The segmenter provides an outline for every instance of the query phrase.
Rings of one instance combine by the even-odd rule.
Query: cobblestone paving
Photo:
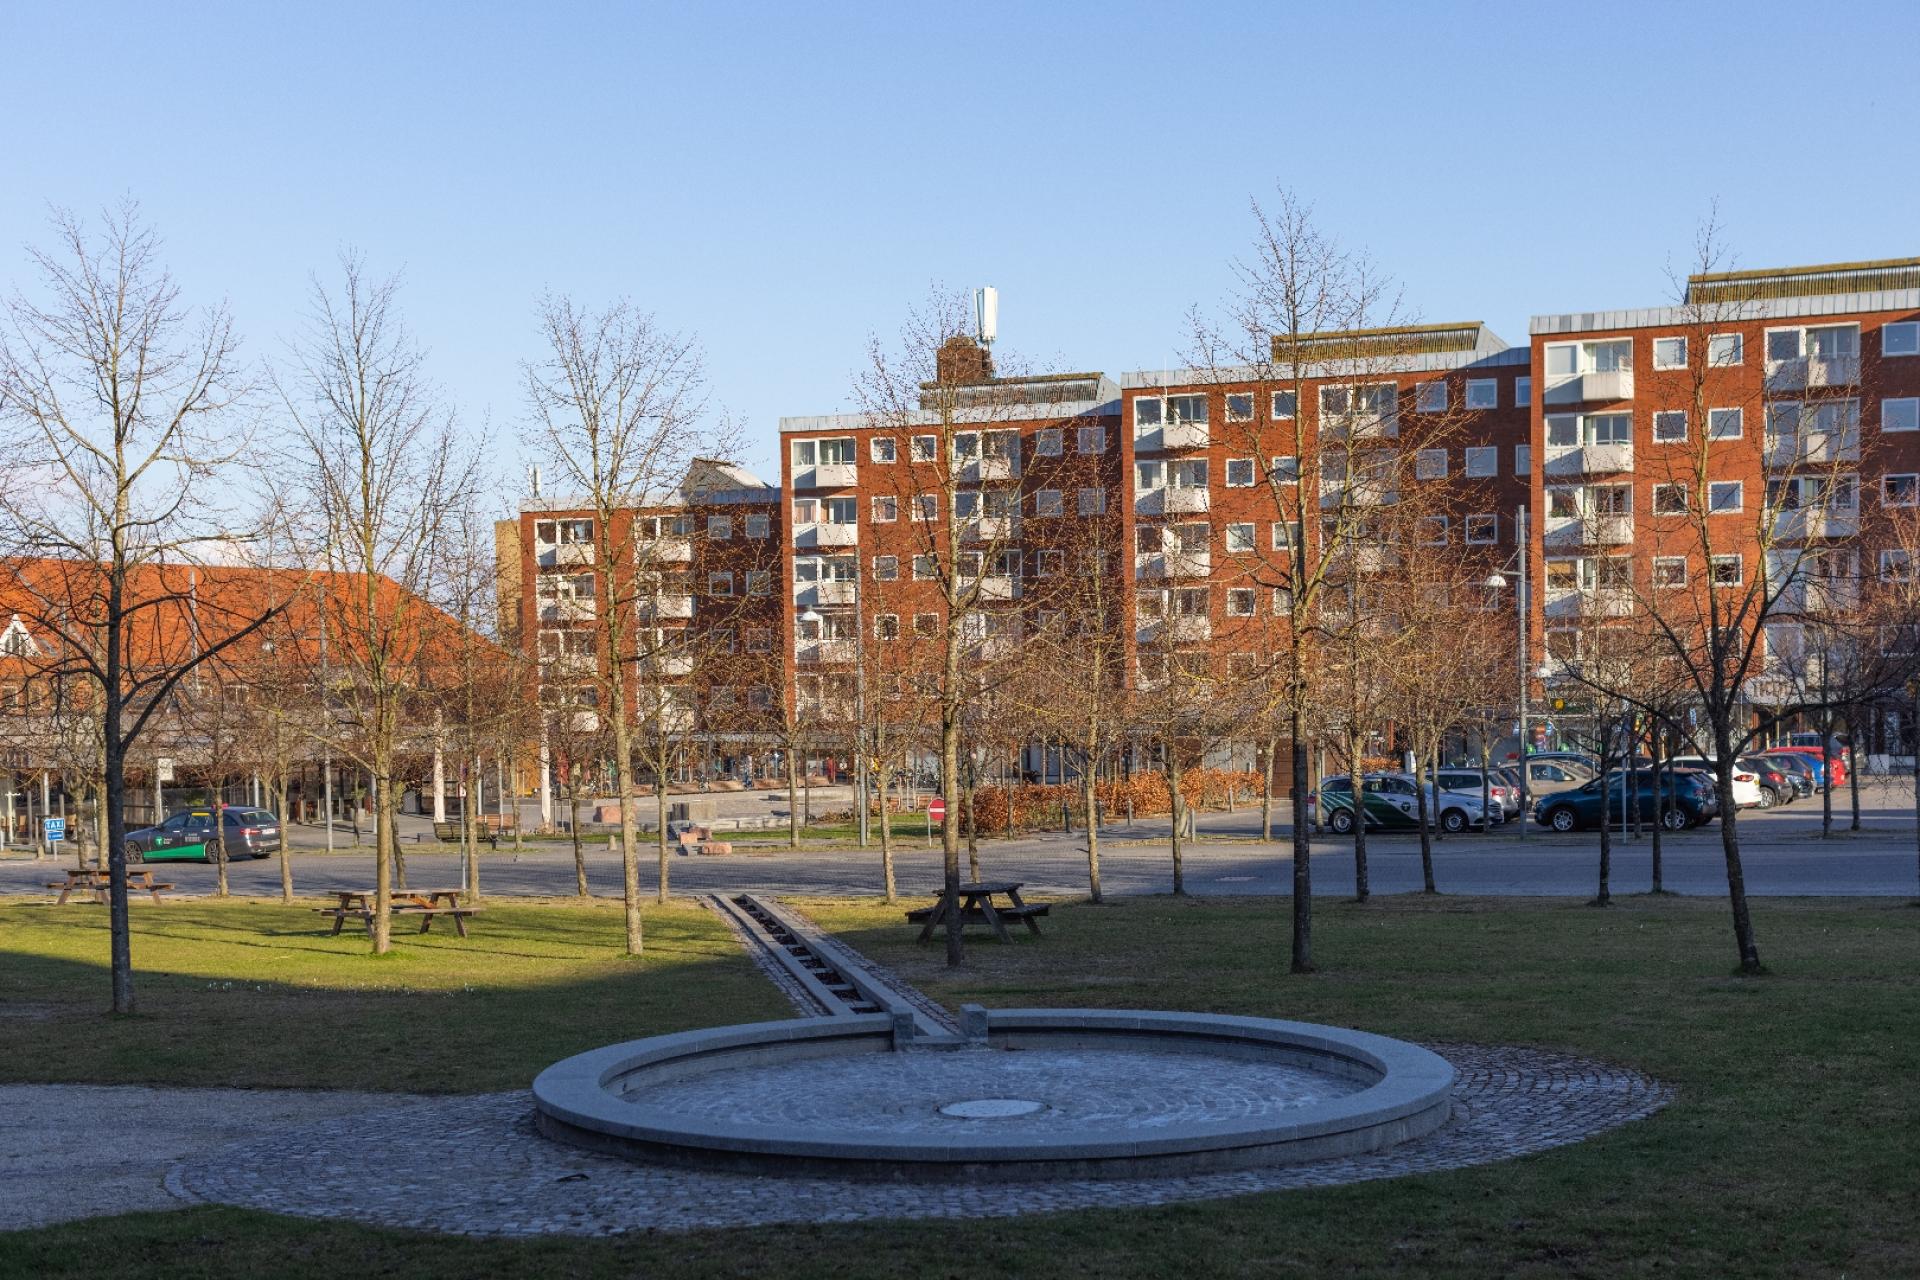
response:
[[[984,1047],[867,1054],[742,1066],[660,1083],[632,1100],[677,1118],[781,1127],[896,1133],[1006,1132],[992,1121],[941,1116],[939,1107],[969,1099],[1001,1098],[1039,1101],[1041,1108],[1016,1120],[1020,1133],[1067,1141],[1077,1135],[1251,1121],[1360,1091],[1363,1084],[1309,1069],[1207,1053],[1141,1050],[992,1049]]]
[[[533,1131],[531,1096],[521,1092],[410,1102],[386,1111],[286,1131],[207,1153],[177,1167],[168,1184],[186,1197],[298,1215],[474,1235],[612,1235],[631,1231],[879,1219],[1001,1216],[1084,1208],[1142,1206],[1435,1172],[1517,1157],[1566,1145],[1649,1115],[1671,1100],[1672,1089],[1640,1073],[1569,1055],[1510,1047],[1431,1045],[1458,1069],[1454,1119],[1433,1134],[1386,1151],[1291,1166],[1170,1178],[978,1184],[892,1184],[697,1172],[629,1163],[550,1142]]]

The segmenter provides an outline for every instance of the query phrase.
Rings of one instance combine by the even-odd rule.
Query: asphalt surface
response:
[[[1738,820],[1748,892],[1759,895],[1913,896],[1920,887],[1914,816],[1902,786],[1889,784],[1868,794],[1861,832],[1849,832],[1845,794],[1837,795],[1833,836],[1821,839],[1819,797],[1769,812],[1747,811]],[[1598,836],[1592,831],[1562,836],[1532,826],[1524,840],[1512,824],[1494,833],[1448,837],[1435,844],[1436,880],[1442,892],[1493,895],[1589,895],[1596,884]],[[759,891],[829,895],[871,895],[881,888],[878,846],[868,849],[742,852],[727,856],[674,856],[669,864],[673,892]],[[1194,894],[1285,894],[1291,892],[1292,860],[1285,842],[1260,843],[1258,810],[1201,814],[1199,839],[1186,849],[1186,888]],[[1054,834],[980,842],[982,876],[1022,881],[1032,893],[1085,893],[1084,834]],[[1172,888],[1165,819],[1102,829],[1103,890],[1120,895],[1164,893]],[[530,843],[516,855],[507,844],[482,854],[483,891],[509,895],[566,895],[574,889],[572,850],[565,843]],[[368,887],[372,882],[371,845],[351,848],[351,832],[340,830],[335,854],[314,848],[324,833],[302,827],[292,856],[296,891],[304,894]],[[1718,825],[1664,838],[1664,886],[1683,894],[1722,895],[1727,881]],[[1375,893],[1414,892],[1422,886],[1416,837],[1374,833],[1369,839],[1370,885]],[[1355,887],[1351,840],[1324,835],[1315,839],[1312,870],[1316,892],[1351,895]],[[940,853],[915,835],[896,843],[897,879],[903,894],[931,894],[940,881]],[[1651,883],[1651,840],[1615,835],[1611,886],[1616,894],[1645,890]],[[0,894],[44,895],[55,865],[17,854],[0,857]],[[459,884],[459,857],[422,849],[407,856],[409,882],[421,888]],[[276,895],[280,889],[277,859],[230,864],[231,891],[244,895]],[[589,886],[597,895],[619,893],[620,863],[601,837],[588,847]],[[215,868],[197,863],[154,864],[182,895],[211,891]],[[651,845],[643,848],[641,876],[650,893],[658,879]],[[1290,816],[1283,805],[1276,819],[1282,840]],[[411,819],[403,825],[403,840],[425,825]]]

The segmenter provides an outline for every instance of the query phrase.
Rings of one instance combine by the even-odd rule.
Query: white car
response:
[[[1736,766],[1733,775],[1733,797],[1736,808],[1741,809],[1760,806],[1762,802],[1762,790],[1758,776],[1750,770]],[[1690,768],[1703,771],[1711,777],[1715,776],[1715,762],[1702,756],[1682,756],[1666,762],[1677,768]]]

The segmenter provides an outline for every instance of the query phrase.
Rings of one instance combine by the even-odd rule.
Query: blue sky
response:
[[[1250,232],[1247,199],[1284,183],[1314,203],[1325,226],[1372,253],[1426,320],[1482,319],[1517,343],[1530,313],[1658,303],[1714,200],[1743,266],[1920,254],[1920,148],[1912,99],[1920,6],[1905,4],[1320,5],[835,5],[36,4],[0,5],[0,281],[18,283],[51,203],[89,212],[129,192],[143,203],[190,298],[228,298],[255,355],[275,355],[299,322],[307,276],[353,244],[381,271],[405,270],[407,316],[463,413],[490,419],[517,474],[518,361],[534,353],[533,300],[546,287],[600,301],[623,293],[705,344],[714,403],[746,422],[747,461],[771,473],[778,416],[843,409],[869,333],[890,333],[930,286],[1000,288],[1002,345],[1045,367],[1117,371],[1165,366],[1183,351],[1188,308],[1217,303]]]

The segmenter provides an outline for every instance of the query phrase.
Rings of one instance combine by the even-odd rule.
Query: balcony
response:
[[[1615,587],[1551,593],[1545,597],[1543,611],[1547,617],[1560,619],[1584,617],[1591,618],[1627,617],[1632,611],[1632,597],[1629,589]]]
[[[536,560],[539,567],[546,568],[587,566],[594,563],[594,547],[592,543],[573,542],[554,545],[550,544],[538,546],[536,550]]]
[[[600,726],[600,720],[597,711],[573,711],[570,716],[570,731],[576,733],[592,733],[597,732]]]
[[[1137,453],[1173,451],[1207,448],[1211,444],[1209,424],[1204,422],[1174,422],[1136,432],[1135,449]]]
[[[1211,618],[1203,616],[1183,616],[1171,618],[1140,621],[1136,627],[1136,642],[1143,644],[1157,644],[1161,645],[1202,642],[1212,638]]]
[[[1389,440],[1398,438],[1397,410],[1380,413],[1362,410],[1348,413],[1322,413],[1320,421],[1321,429],[1330,440]]]
[[[1139,515],[1155,515],[1205,513],[1210,507],[1209,489],[1197,487],[1144,489],[1135,496],[1135,512]]]
[[[1020,645],[1016,638],[1005,636],[993,636],[980,641],[975,650],[976,659],[983,661],[1002,661],[1012,658],[1018,653]]]
[[[1544,457],[1542,464],[1543,474],[1551,476],[1616,473],[1633,471],[1634,467],[1634,452],[1632,443],[1609,443],[1551,449]]]
[[[1784,613],[1812,614],[1846,612],[1855,608],[1860,600],[1857,584],[1848,580],[1821,578],[1802,578],[1788,584],[1780,594],[1775,608]]]
[[[1633,539],[1634,526],[1631,516],[1597,515],[1548,521],[1543,536],[1547,544],[1554,547],[1587,545],[1609,546],[1630,544]]]
[[[822,640],[800,641],[796,648],[796,661],[802,664],[817,664],[850,663],[855,660],[856,652],[853,640],[845,638]]]
[[[1397,487],[1378,482],[1355,481],[1344,484],[1331,481],[1331,486],[1323,489],[1320,500],[1321,509],[1330,510],[1345,506],[1369,508],[1396,504],[1398,500]]]
[[[1855,386],[1859,383],[1860,361],[1857,355],[1804,356],[1792,359],[1767,360],[1765,373],[1767,391],[1772,392]]]
[[[676,619],[685,620],[693,617],[694,601],[692,594],[658,593],[639,597],[636,601],[636,613],[641,621]]]
[[[795,546],[803,548],[856,545],[858,538],[858,525],[853,523],[817,523],[796,524],[794,538]]]
[[[851,580],[829,580],[816,582],[796,582],[794,589],[794,603],[801,606],[841,606],[854,604],[856,597],[856,584]]]
[[[1842,509],[1801,508],[1775,513],[1772,530],[1774,539],[1784,542],[1853,537],[1859,531],[1858,511]]]
[[[1859,439],[1857,429],[1840,431],[1794,434],[1770,432],[1767,439],[1766,466],[1771,470],[1788,470],[1798,467],[1857,461],[1859,457]]]
[[[1019,479],[1022,473],[1019,458],[1011,455],[997,455],[968,460],[955,467],[955,478],[958,483],[969,484]]]
[[[692,674],[694,667],[693,655],[681,653],[662,653],[651,656],[646,664],[650,667],[653,675],[657,677],[685,677]]]
[[[684,538],[667,537],[638,541],[635,547],[635,558],[638,563],[646,564],[690,563],[692,559],[691,540]]]
[[[1136,578],[1145,579],[1184,579],[1209,577],[1211,570],[1211,554],[1209,549],[1136,554]]]
[[[796,468],[793,473],[792,484],[793,489],[837,489],[854,487],[857,482],[857,463],[821,463],[813,466]]]
[[[1597,371],[1567,376],[1546,385],[1543,390],[1543,403],[1547,405],[1564,405],[1590,403],[1611,403],[1630,400],[1635,396],[1635,381],[1633,369]]]
[[[965,521],[962,531],[963,538],[978,542],[1004,542],[1019,536],[1019,520],[1010,516],[982,516]]]
[[[539,617],[541,622],[561,622],[590,621],[597,618],[597,602],[593,599],[550,598],[539,601]]]
[[[1019,598],[1021,594],[1021,583],[1012,577],[995,575],[974,579],[962,579],[963,584],[978,584],[978,600],[985,602],[1010,601]]]

